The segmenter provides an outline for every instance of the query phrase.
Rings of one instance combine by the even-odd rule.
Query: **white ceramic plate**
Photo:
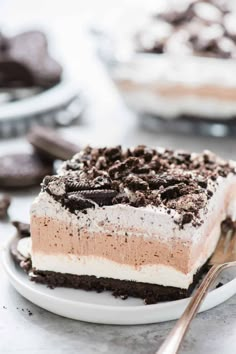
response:
[[[153,305],[144,305],[141,300],[131,298],[126,300],[116,299],[108,292],[104,292],[99,294],[95,292],[88,292],[81,290],[58,288],[51,290],[44,285],[36,284],[30,281],[27,276],[14,262],[10,254],[10,244],[15,237],[15,230],[2,252],[2,263],[12,285],[20,294],[35,304],[53,313],[72,319],[96,323],[123,325],[130,325],[156,323],[175,319],[179,318],[188,303],[189,299],[185,299],[176,301],[161,303]],[[230,273],[226,273],[223,278],[224,285],[210,292],[200,310],[205,311],[218,305],[228,299],[236,293],[236,278],[234,278],[236,271]]]
[[[51,88],[33,95],[17,101],[0,104],[0,139],[25,134],[30,128],[36,124],[50,126],[67,126],[80,116],[84,108],[84,100],[78,87],[72,80],[67,79],[63,79],[60,83]]]
[[[30,97],[14,102],[6,103],[0,106],[0,121],[5,120],[15,120],[24,117],[33,116],[44,112],[51,111],[66,104],[71,100],[78,95],[79,90],[75,83],[67,79],[63,79],[60,83],[51,88],[50,88]]]

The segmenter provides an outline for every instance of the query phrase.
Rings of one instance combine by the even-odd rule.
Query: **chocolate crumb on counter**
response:
[[[91,208],[120,204],[126,204],[137,208],[146,206],[163,207],[171,214],[171,210],[177,211],[179,216],[175,221],[182,228],[186,224],[190,223],[197,228],[201,223],[199,216],[199,211],[205,208],[212,197],[219,178],[225,178],[231,173],[235,174],[235,167],[208,151],[197,154],[192,154],[182,151],[175,151],[168,149],[152,149],[143,145],[139,145],[135,148],[123,149],[119,146],[108,148],[93,148],[89,146],[74,156],[71,160],[64,163],[59,175],[46,177],[42,184],[42,190],[48,193],[73,213],[77,214],[81,211]]]
[[[216,286],[215,288],[217,289],[223,286],[224,284],[221,282],[219,282]]]

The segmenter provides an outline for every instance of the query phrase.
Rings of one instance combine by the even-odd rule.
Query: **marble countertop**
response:
[[[1,286],[0,291],[0,353],[8,354],[52,354],[71,353],[88,354],[100,353],[127,354],[154,354],[174,324],[173,322],[140,326],[114,326],[90,324],[71,320],[54,315],[34,305],[23,298],[12,288],[0,265]],[[133,145],[138,143],[199,151],[203,149],[210,149],[227,158],[236,158],[235,153],[236,142],[234,138],[211,138],[186,135],[176,135],[165,132],[159,133],[149,132],[142,129],[136,116],[127,110],[109,79],[103,66],[95,57],[93,52],[82,36],[76,41],[83,43],[85,50],[80,52],[78,73],[78,79],[88,99],[86,112],[82,121],[78,126],[66,129],[62,132],[73,141],[79,142],[81,145],[89,143],[94,145],[117,144]],[[236,323],[236,295],[223,304],[213,309],[198,315],[193,322],[182,347],[180,353],[187,354],[217,353],[224,354],[235,353]],[[25,221],[29,221],[29,208],[32,200],[38,191],[34,190],[17,192],[13,196],[13,202],[10,209],[10,218]],[[11,151],[25,151],[31,149],[24,139],[0,141],[0,154]],[[8,238],[9,223],[0,223],[0,245]],[[73,57],[74,68],[78,64],[75,57]],[[69,27],[73,28],[73,19],[71,19]],[[9,13],[9,6],[3,1]],[[61,34],[64,30],[65,26],[62,26]],[[22,1],[25,5],[30,2]],[[28,315],[30,310],[33,315]],[[12,4],[17,2],[8,1]]]

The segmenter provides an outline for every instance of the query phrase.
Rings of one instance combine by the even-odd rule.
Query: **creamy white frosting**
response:
[[[77,257],[74,255],[67,256],[63,255],[48,255],[41,253],[35,253],[33,259],[35,267],[41,270],[50,270],[56,272],[79,275],[92,275],[98,277],[103,277],[124,280],[148,283],[153,284],[157,284],[165,286],[173,286],[187,289],[193,280],[194,271],[187,274],[181,272],[172,267],[158,264],[156,265],[146,265],[136,269],[129,265],[117,263],[108,259],[91,256]]]

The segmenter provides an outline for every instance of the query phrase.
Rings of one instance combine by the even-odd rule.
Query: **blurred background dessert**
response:
[[[11,37],[7,37],[1,33],[0,40],[0,86],[2,89],[7,88],[15,88],[36,87],[44,89],[49,88],[59,83],[61,79],[62,69],[61,65],[48,54],[48,45],[46,36],[41,31],[27,31]]]
[[[80,114],[83,106],[80,96],[79,90],[68,73],[68,69],[56,60],[58,54],[53,55],[52,45],[52,41],[48,40],[50,36],[50,31],[30,27],[26,29],[13,25],[10,31],[6,25],[2,25],[7,30],[0,33],[0,137],[5,138],[25,134],[34,125],[57,126],[71,124]]]
[[[140,113],[155,116],[155,120],[145,118],[145,122],[156,122],[156,131],[160,126],[161,121],[167,129],[175,131],[192,131],[201,134],[220,135],[219,124],[223,125],[221,135],[235,133],[236,95],[235,66],[236,46],[235,6],[231,0],[226,1],[210,0],[203,1],[197,0],[187,0],[179,1],[169,0],[164,2],[157,2],[155,8],[148,14],[142,16],[141,25],[136,23],[129,39],[130,43],[126,52],[126,57],[119,55],[127,45],[127,36],[119,36],[119,43],[114,46],[113,54],[110,50],[109,65],[110,73],[128,106]],[[112,41],[118,41],[116,34],[111,34]],[[104,32],[105,37],[111,35]]]

